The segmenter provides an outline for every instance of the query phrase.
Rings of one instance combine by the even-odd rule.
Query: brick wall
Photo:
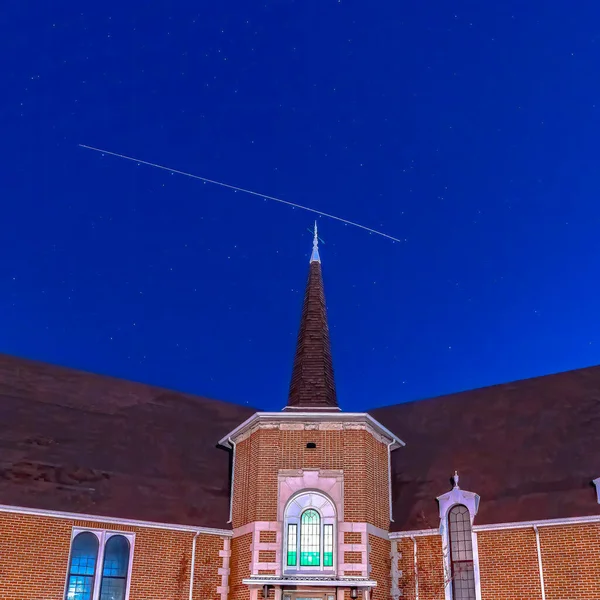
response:
[[[243,579],[249,577],[250,573],[250,565],[252,558],[251,552],[252,536],[252,532],[233,538],[231,542],[231,549],[232,553],[231,560],[230,585],[229,600],[249,600],[249,591],[247,586],[242,583]]]
[[[344,521],[349,522],[367,522],[387,531],[389,524],[389,495],[387,447],[365,430],[322,430],[314,429],[292,430],[268,429],[257,429],[252,435],[237,444],[233,506],[233,527],[238,528],[255,521],[276,521],[278,501],[278,474],[280,469],[342,469],[344,474]],[[316,448],[312,449],[306,448],[307,442],[315,442]]]
[[[8,513],[0,513],[0,600],[62,600],[64,594],[67,566],[70,549],[71,531],[72,523],[60,519],[33,517]]]
[[[591,523],[583,525],[573,525],[550,527],[539,527],[540,543],[543,563],[546,600],[563,600],[567,598],[573,598],[595,600],[600,597],[600,523]]]
[[[535,534],[533,528],[522,529],[483,531],[477,533],[479,553],[479,562],[482,596],[482,600],[495,600],[503,598],[534,600],[541,598],[541,592]]]
[[[538,526],[544,576],[545,595],[547,600],[598,600],[600,593],[598,585],[598,575],[600,571],[600,523]],[[540,600],[542,597],[536,539],[533,527],[477,531],[477,540],[482,600]],[[419,600],[444,600],[444,575],[441,536],[437,535],[417,536]],[[398,568],[403,572],[399,579],[399,587],[403,593],[403,598],[415,599],[414,554],[413,541],[408,537],[397,539],[398,549],[402,556],[398,560]]]
[[[417,545],[417,556],[419,600],[443,600],[445,596],[444,587],[444,571],[441,535],[430,535],[416,537]],[[414,544],[410,538],[400,538],[398,542],[398,549],[401,555],[399,562],[399,569],[403,572],[399,580],[399,587],[403,594],[403,598],[416,599],[415,591]]]
[[[0,512],[0,600],[63,600],[69,557],[72,528],[88,528],[135,533],[135,539],[129,600],[188,599],[192,548],[194,533],[97,522]],[[223,564],[223,559],[218,552],[223,549],[224,539],[219,536],[201,534],[197,539],[196,549],[194,600],[222,600],[216,589],[223,582],[219,570]]]
[[[390,541],[371,534],[368,536],[369,550],[368,560],[371,568],[370,577],[376,580],[379,585],[373,590],[372,597],[373,600],[387,600],[390,598],[391,580],[390,574],[391,568],[390,559],[391,545]]]

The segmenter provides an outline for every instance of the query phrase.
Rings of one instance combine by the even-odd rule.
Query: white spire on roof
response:
[[[318,236],[317,223],[315,220],[314,227],[313,249],[312,252],[310,262],[321,262],[318,247]]]

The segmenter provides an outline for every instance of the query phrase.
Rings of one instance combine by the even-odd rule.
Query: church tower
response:
[[[390,552],[389,528],[391,518],[390,453],[404,443],[367,413],[346,413],[340,410],[337,400],[316,225],[287,405],[281,412],[258,412],[221,440],[220,444],[231,449],[233,457],[231,507],[232,538],[228,598],[232,600],[257,600],[268,597],[277,600],[342,600],[346,598],[385,600],[389,596]]]

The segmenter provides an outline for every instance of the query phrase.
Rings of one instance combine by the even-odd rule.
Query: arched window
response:
[[[332,570],[334,565],[334,538],[335,508],[330,499],[319,493],[311,492],[298,495],[291,500],[285,511],[285,571],[315,571]]]
[[[130,548],[129,542],[123,535],[113,535],[108,540],[105,546],[100,593],[100,600],[125,600],[125,597]]]
[[[476,600],[476,588],[475,583],[471,525],[470,514],[466,506],[462,505],[456,505],[448,512],[448,526],[450,553],[453,600]]]
[[[66,594],[66,600],[91,600],[93,592],[99,544],[98,538],[92,532],[83,532],[76,535],[72,543],[69,571]]]
[[[303,512],[301,519],[300,542],[300,566],[313,566],[318,567],[321,563],[320,557],[321,539],[321,519],[319,513],[313,509],[309,509]]]

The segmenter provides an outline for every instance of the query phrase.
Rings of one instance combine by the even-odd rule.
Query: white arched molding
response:
[[[459,478],[456,472],[453,478],[454,485],[452,490],[438,497],[440,521],[440,534],[442,538],[442,546],[444,565],[444,574],[445,600],[454,600],[453,595],[451,560],[449,538],[449,529],[448,518],[450,510],[457,505],[462,505],[466,507],[469,513],[470,518],[474,573],[476,600],[481,600],[481,591],[478,554],[477,536],[473,529],[473,523],[479,507],[480,497],[475,493],[463,490],[458,486]]]
[[[318,491],[306,490],[298,493],[291,498],[284,510],[282,566],[284,574],[299,573],[318,576],[325,574],[332,574],[336,572],[337,551],[336,534],[337,511],[334,503],[329,497]],[[302,529],[302,517],[310,508],[319,514],[319,555],[320,559],[318,565],[301,565],[300,557]],[[288,565],[287,561],[289,545],[288,535],[290,530],[290,524],[295,532],[295,544],[293,539],[291,545],[295,545],[297,554],[297,563],[293,565]],[[330,564],[326,565],[325,555],[329,550],[332,554]],[[330,544],[330,549],[325,545]]]
[[[321,492],[333,502],[336,510],[338,521],[343,521],[343,472],[339,470],[306,469],[280,470],[278,476],[278,521],[282,522],[285,509],[292,497],[304,491],[314,491]]]
[[[597,498],[598,503],[600,504],[600,477],[597,478],[593,480],[593,484],[595,485]]]

